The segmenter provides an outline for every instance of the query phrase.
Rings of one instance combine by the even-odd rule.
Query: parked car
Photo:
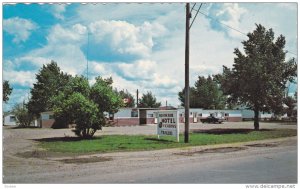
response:
[[[201,119],[201,122],[204,123],[219,123],[220,124],[226,120],[222,117],[221,118],[219,117],[209,116],[206,118]]]

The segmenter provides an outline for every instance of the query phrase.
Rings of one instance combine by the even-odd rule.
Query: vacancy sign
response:
[[[176,110],[163,110],[165,111],[160,111],[159,110],[158,115],[157,134],[159,139],[159,136],[174,136],[176,137],[178,142],[179,142],[179,122],[178,111]]]

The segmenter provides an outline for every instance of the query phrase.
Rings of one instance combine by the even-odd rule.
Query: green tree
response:
[[[206,78],[202,76],[199,76],[197,81],[195,82],[195,86],[190,88],[190,107],[193,108],[214,109],[224,109],[225,107],[226,98],[223,94],[217,82],[210,76]],[[184,106],[185,99],[184,97],[185,93],[183,89],[178,95],[182,105]]]
[[[26,127],[30,126],[30,125],[34,118],[34,115],[28,111],[27,106],[23,104],[18,104],[14,106],[13,111],[12,111],[15,116],[16,116],[16,122],[19,127]]]
[[[296,99],[292,98],[294,97],[288,96],[283,99],[284,104],[288,107],[286,108],[285,109],[285,113],[287,113],[287,116],[290,117],[296,117],[297,115],[296,109],[295,111],[294,109],[296,106],[296,101],[297,103]]]
[[[101,112],[115,113],[117,112],[119,108],[123,106],[123,102],[120,96],[113,89],[112,85],[113,81],[111,77],[107,79],[103,79],[102,77],[97,77],[96,80],[95,84],[91,87],[90,97],[98,106],[100,110],[101,108]]]
[[[84,138],[91,138],[97,130],[100,130],[105,123],[104,115],[99,112],[99,109],[95,103],[88,98],[82,94],[77,92],[74,92],[69,96],[62,102],[61,107],[57,106],[54,107],[54,115],[57,116],[62,117],[66,115],[66,113],[69,114],[68,119],[69,117],[69,121],[73,121],[76,125],[74,131],[76,135],[81,137]],[[63,114],[63,116],[60,115]]]
[[[52,63],[43,66],[40,70],[38,74],[36,74],[36,78],[37,82],[34,84],[32,89],[31,90],[31,98],[28,104],[28,110],[32,113],[37,117],[39,117],[41,112],[48,111],[52,110],[53,105],[50,100],[53,96],[57,95],[59,91],[63,90],[64,87],[68,82],[71,76],[66,74],[61,71],[56,62],[52,61],[50,62]]]
[[[70,124],[74,123],[75,118],[74,114],[70,113],[69,108],[67,105],[66,100],[68,100],[72,94],[77,93],[81,94],[86,97],[89,97],[90,93],[90,87],[88,81],[85,77],[81,76],[74,76],[76,77],[71,77],[66,85],[59,91],[57,95],[50,97],[50,104],[53,104],[54,118],[55,116],[56,125],[54,125],[58,128],[62,128],[67,127],[68,124]]]
[[[128,107],[132,108],[135,107],[135,102],[134,98],[127,90],[123,90],[119,91],[116,90],[116,91],[122,99],[124,104],[124,107]]]
[[[153,93],[149,91],[145,94],[143,94],[141,99],[139,99],[139,103],[138,107],[143,108],[157,108],[161,106],[161,103],[156,101],[156,97],[152,94]]]
[[[285,58],[286,52],[284,51],[285,43],[285,37],[281,35],[274,41],[274,33],[272,29],[267,30],[261,25],[256,25],[256,29],[252,33],[248,33],[248,40],[242,42],[244,49],[244,55],[237,47],[234,51],[235,56],[233,68],[231,69],[223,66],[223,74],[219,78],[223,92],[227,95],[230,95],[229,101],[237,102],[237,103],[242,104],[254,111],[254,129],[259,131],[259,111],[269,112],[273,111],[275,113],[282,111],[283,107],[284,92],[288,81],[293,82],[297,74],[297,65],[294,59],[290,59],[286,63]]]
[[[12,92],[13,89],[11,87],[10,88],[9,81],[5,80],[3,83],[3,100],[5,103],[8,102],[9,98],[9,96]]]
[[[199,102],[197,98],[197,95],[195,87],[190,87],[190,108],[201,108]],[[178,93],[178,99],[180,100],[181,104],[181,106],[185,106],[185,89],[184,89]]]
[[[112,88],[112,78],[104,79],[97,77],[95,84],[90,87],[87,80],[82,76],[76,76],[72,78],[64,88],[64,90],[60,91],[57,95],[51,98],[51,102],[54,104],[53,108],[55,119],[62,120],[66,123],[74,123],[76,124],[74,132],[78,136],[84,138],[91,138],[97,130],[101,130],[106,123],[104,112],[114,113],[118,111],[122,104],[122,100],[118,95]]]

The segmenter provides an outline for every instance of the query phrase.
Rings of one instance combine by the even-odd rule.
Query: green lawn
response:
[[[230,143],[251,141],[275,138],[295,136],[297,135],[297,130],[288,129],[268,130],[259,131],[245,130],[233,130],[232,128],[232,132],[220,132],[196,133],[190,133],[190,143],[186,144],[185,145],[183,135],[180,135],[180,141],[181,142],[177,143],[175,138],[171,137],[160,137],[160,140],[158,140],[156,135],[151,136],[139,135],[109,135],[98,137],[88,140],[80,140],[76,137],[55,138],[47,139],[41,139],[39,145],[41,147],[51,152],[72,153],[85,153],[104,152],[127,151],[148,150],[172,148],[191,146],[207,145],[212,144]]]

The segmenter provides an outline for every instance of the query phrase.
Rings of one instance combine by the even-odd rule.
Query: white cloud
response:
[[[92,61],[88,63],[89,65],[90,68],[91,66],[91,72],[96,74],[100,74],[101,75],[107,73],[107,66],[104,66],[106,65],[99,62],[93,61]]]
[[[64,15],[62,14],[66,11],[66,7],[67,5],[65,4],[56,4],[52,5],[52,13],[55,18],[62,20],[64,20]]]
[[[61,26],[60,24],[53,26],[47,38],[48,44],[38,49],[33,50],[24,56],[18,58],[16,63],[21,64],[26,61],[30,62],[38,67],[40,67],[44,64],[50,63],[51,60],[57,61],[58,65],[63,71],[73,75],[78,74],[82,74],[86,66],[86,58],[84,54],[80,48],[86,41],[87,36],[83,34],[86,32],[86,28],[82,25],[78,24],[66,29]]]
[[[9,101],[7,103],[3,103],[3,110],[4,112],[12,110],[16,104],[23,104],[23,102],[27,103],[28,102],[28,98],[30,93],[29,89],[21,89],[13,88],[12,92],[9,97]]]
[[[8,81],[12,84],[16,84],[20,85],[24,87],[31,87],[35,80],[35,73],[30,71],[20,71],[11,70],[3,72],[3,78],[5,78],[5,80],[10,80]]]
[[[117,21],[113,20],[111,21],[102,20],[91,23],[88,27],[93,35],[93,41],[98,45],[104,45],[111,49],[112,52],[122,54],[136,55],[142,57],[148,57],[150,54],[154,45],[153,38],[164,35],[166,30],[163,26],[156,23],[152,24],[148,22],[144,22],[141,26],[136,26],[132,24],[125,21]]]
[[[54,26],[53,26],[48,36],[47,35],[48,44],[55,45],[53,44],[62,45],[66,44],[79,45],[80,45],[80,43],[86,42],[83,40],[87,39],[87,29],[85,26],[78,24],[73,25],[71,28],[64,28],[60,25],[58,24]]]
[[[285,8],[289,9],[293,11],[296,11],[297,9],[297,3],[295,2],[286,3],[282,2],[283,3],[279,3],[276,5],[280,8],[284,8],[285,10]]]
[[[239,31],[243,32],[243,30],[240,26],[242,17],[247,11],[244,7],[240,7],[238,3],[212,3],[207,9],[208,11],[208,15],[212,18],[209,18],[211,27],[219,31],[223,31],[228,37],[242,39],[244,35],[230,28],[234,28]],[[223,25],[219,23],[219,22],[223,23]]]
[[[137,81],[144,80],[152,80],[155,72],[156,63],[152,61],[146,60],[140,60],[130,64],[123,63],[117,65],[119,74],[128,79],[129,80],[139,80]]]
[[[35,72],[31,71],[28,71],[20,70],[19,67],[22,66],[23,61],[27,61],[25,60],[21,60],[18,58],[16,58],[12,60],[4,60],[3,63],[3,80],[7,80],[11,83],[9,84],[18,85],[24,87],[32,87],[32,85],[35,80]]]
[[[4,58],[2,66],[3,68],[3,72],[15,69],[16,67],[16,66],[12,60],[5,60]]]
[[[14,18],[4,19],[3,22],[3,30],[8,33],[14,36],[13,41],[15,43],[25,42],[29,37],[32,31],[36,29],[37,29],[37,24],[29,20],[17,17],[12,17]]]
[[[156,73],[154,75],[154,80],[152,81],[153,85],[153,87],[165,89],[168,89],[173,88],[178,85],[178,80],[173,77],[167,76],[169,75],[164,75]]]
[[[297,9],[297,3],[260,3],[252,4],[248,3],[240,5],[244,8],[248,10],[248,11],[243,18],[241,22],[241,27],[244,31],[251,32],[255,29],[255,23],[263,25],[267,29],[272,28],[275,34],[275,39],[281,34],[285,36],[286,42],[286,49],[292,52],[297,53],[297,39],[298,33],[297,31],[298,27],[297,18],[298,20]],[[291,57],[291,54],[287,54],[287,56]],[[268,8],[266,11],[266,6]]]

